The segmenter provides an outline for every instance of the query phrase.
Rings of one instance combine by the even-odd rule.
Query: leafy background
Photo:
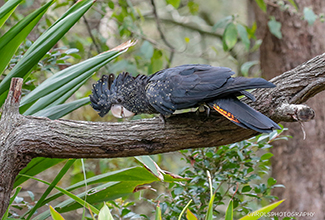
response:
[[[256,24],[249,15],[251,11],[248,1],[213,1],[193,0],[139,1],[135,0],[117,1],[105,0],[96,2],[85,0],[77,2],[65,1],[9,0],[0,10],[0,23],[1,27],[0,49],[3,59],[0,60],[0,106],[5,101],[11,77],[24,77],[23,96],[20,110],[22,114],[48,117],[54,119],[62,117],[77,120],[102,121],[123,121],[109,115],[100,119],[88,104],[91,85],[103,74],[127,71],[133,75],[142,74],[151,74],[158,70],[168,67],[189,63],[205,63],[217,66],[229,66],[240,75],[253,77],[260,74],[257,51],[261,41],[255,36]],[[47,219],[50,215],[49,203],[67,219],[78,218],[92,218],[91,214],[96,216],[106,200],[114,218],[123,219],[152,219],[158,209],[164,219],[177,219],[187,203],[189,217],[202,219],[207,216],[218,218],[226,218],[227,204],[231,204],[233,216],[239,218],[278,199],[271,195],[271,189],[275,187],[284,187],[269,175],[271,154],[268,150],[274,140],[288,138],[281,136],[282,130],[238,143],[216,148],[190,150],[148,157],[124,158],[93,160],[57,159],[35,158],[18,176],[15,183],[15,190],[7,216],[11,218],[36,219]],[[323,22],[323,15],[317,15],[309,8],[303,8],[303,18],[311,25],[318,19]],[[274,36],[281,38],[281,23],[270,17],[268,27]],[[115,51],[110,49],[131,39],[137,39],[139,43],[128,50]],[[294,1],[276,1],[282,10],[298,10]],[[266,11],[266,3],[262,0],[256,0],[261,10]],[[133,120],[154,116],[150,115],[138,115]],[[91,207],[91,212],[87,211],[83,206]]]

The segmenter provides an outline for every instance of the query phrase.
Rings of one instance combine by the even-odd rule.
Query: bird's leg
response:
[[[206,110],[205,111],[205,106],[204,105],[201,105],[197,108],[196,113],[197,117],[201,112],[205,112]]]
[[[207,116],[208,118],[210,115],[210,110],[212,110],[208,107],[210,106],[204,105]]]
[[[209,106],[208,106],[204,104],[205,105],[200,105],[197,110],[196,113],[198,116],[200,112],[206,112],[208,118],[210,115],[210,110]]]
[[[159,117],[164,125],[166,124],[166,119],[164,115],[163,114],[159,114]]]

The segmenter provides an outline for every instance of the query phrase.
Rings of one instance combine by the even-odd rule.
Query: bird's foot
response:
[[[205,105],[204,107],[205,107],[207,117],[211,116],[210,115],[210,110],[212,109],[208,108],[210,107]]]
[[[166,119],[164,115],[160,114],[159,113],[159,117],[164,125],[166,124]]]
[[[205,105],[200,105],[197,110],[196,113],[197,117],[200,113],[201,112],[206,112],[207,117],[211,116],[210,115],[210,110],[209,106]]]

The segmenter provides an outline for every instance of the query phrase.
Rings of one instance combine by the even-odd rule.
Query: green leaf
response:
[[[79,182],[73,185],[66,188],[65,191],[71,191],[85,186],[85,181],[88,186],[95,184],[106,183],[102,185],[92,189],[88,191],[87,200],[90,204],[99,203],[105,201],[113,200],[121,197],[129,195],[143,188],[142,186],[150,183],[155,181],[159,181],[159,179],[146,169],[143,167],[133,167],[125,169],[107,173],[95,176]],[[83,206],[71,199],[69,199],[56,206],[56,210],[57,210],[61,213],[74,210]],[[56,199],[63,195],[63,193],[56,193],[44,201],[41,205],[44,205],[55,199]],[[83,199],[86,193],[84,192],[76,196]],[[42,215],[42,219],[48,218],[49,213],[45,213]]]
[[[65,160],[66,159],[56,159],[39,157],[37,158],[35,158],[30,162],[28,164],[24,169],[20,171],[20,174],[25,174],[29,176],[33,176],[40,173],[45,170]],[[19,176],[19,174],[16,178],[14,185],[14,188],[18,186],[30,178],[27,177]]]
[[[126,196],[128,196],[133,193],[141,189],[146,189],[146,187],[140,186],[141,182],[139,181],[126,182],[118,181],[112,181],[94,188],[89,191],[87,197],[87,201],[91,204],[95,204],[100,202],[113,200],[119,198]],[[64,212],[68,212],[72,210],[75,210],[82,207],[82,204],[78,202],[77,203],[75,199],[70,199],[58,205],[59,207],[59,211],[63,213]],[[77,197],[83,199],[84,201],[86,193],[85,192],[77,195]],[[152,182],[147,182],[144,184],[148,184]]]
[[[177,181],[188,181],[192,179],[190,178],[185,178],[175,174],[171,173],[167,171],[164,171],[163,175],[164,177],[164,182],[169,182],[171,183]]]
[[[215,194],[213,194],[213,188],[211,175],[209,171],[210,170],[206,170],[209,184],[210,192],[210,199],[208,207],[208,210],[206,215],[205,220],[212,220],[213,218],[213,204],[215,196]]]
[[[199,8],[200,8],[199,4],[193,1],[189,1],[187,5],[191,14],[194,15],[195,15],[199,12]]]
[[[256,41],[254,45],[251,49],[251,52],[254,52],[258,50],[262,43],[262,41],[263,40],[260,39],[256,40]]]
[[[187,220],[198,220],[198,218],[188,209],[187,208],[186,216]]]
[[[258,5],[262,10],[262,11],[266,13],[267,7],[266,2],[265,4],[264,0],[255,0]]]
[[[151,64],[149,65],[148,72],[149,75],[154,73],[162,69],[163,65],[163,59],[162,61],[163,55],[163,54],[161,50],[155,49],[154,48],[154,53],[151,59]]]
[[[103,53],[79,63],[69,67],[53,75],[47,79],[40,85],[27,95],[22,98],[20,105],[22,112],[27,108],[29,109],[25,111],[23,115],[31,115],[45,108],[61,104],[65,101],[78,89],[100,68],[118,56],[126,51],[128,47],[133,46],[136,42],[129,41],[113,49]],[[38,99],[32,106],[28,108],[29,105]]]
[[[0,38],[0,54],[2,54],[2,58],[0,61],[0,75],[1,75],[8,64],[21,43],[23,42],[31,31],[42,17],[44,14],[54,1],[55,0],[52,0],[40,8],[36,10],[32,13],[28,15],[9,30]]]
[[[0,95],[0,109],[1,107],[5,101],[6,97],[7,99],[8,91],[6,91],[6,92]]]
[[[225,220],[233,220],[233,201],[232,198],[229,202],[226,212],[225,216]]]
[[[22,58],[2,81],[0,84],[0,94],[4,93],[9,88],[11,79],[14,77],[27,78],[32,69],[39,61],[66,33],[82,16],[92,5],[95,2],[92,0],[86,0],[82,1],[79,1],[72,6],[63,16],[38,38],[26,52]]]
[[[53,219],[54,220],[64,220],[64,218],[56,211],[55,210],[50,204],[50,210],[51,216]]]
[[[281,201],[271,204],[260,209],[254,212],[247,215],[240,219],[241,220],[256,220],[263,216],[264,216],[275,208],[281,204],[284,200],[281,200]]]
[[[215,32],[218,28],[222,28],[226,27],[229,22],[233,20],[233,16],[231,15],[229,16],[228,16],[224,18],[223,18],[216,22],[212,28],[212,31]]]
[[[317,18],[317,14],[316,16],[315,14],[311,8],[305,7],[303,11],[304,15],[304,19],[308,22],[309,25],[313,25]]]
[[[232,49],[237,42],[237,29],[235,24],[233,23],[229,23],[226,28],[223,35],[223,38],[228,48],[228,50]]]
[[[276,184],[277,180],[272,177],[268,178],[267,182],[268,186],[272,186]]]
[[[277,130],[275,130],[268,134],[269,136],[269,141],[273,140],[280,135],[278,134]]]
[[[189,210],[187,209],[190,204],[192,201],[192,199],[191,199],[182,210],[178,218],[178,220],[181,220],[183,213],[184,215],[185,210]]]
[[[249,62],[245,62],[241,67],[241,71],[242,75],[247,77],[248,75],[249,69],[253,66],[259,64],[259,61],[247,61]]]
[[[285,188],[285,186],[281,184],[276,184],[271,187],[273,188]]]
[[[251,191],[252,188],[248,185],[247,185],[243,187],[241,191],[243,193]]]
[[[8,216],[9,210],[11,205],[17,196],[20,191],[21,191],[22,187],[17,187],[15,192],[13,196],[11,196],[9,204],[7,209],[2,218],[2,220],[6,220]]]
[[[266,160],[272,157],[274,155],[271,153],[267,153],[261,156],[261,160]]]
[[[56,176],[53,181],[52,181],[50,185],[42,195],[40,199],[37,202],[33,208],[29,211],[29,216],[28,214],[27,220],[30,219],[37,209],[40,207],[42,203],[52,190],[58,183],[66,173],[73,164],[74,163],[76,159],[69,159],[64,166]]]
[[[5,22],[10,16],[16,8],[23,0],[8,0],[0,9],[0,28],[2,27]]]
[[[20,191],[21,191],[22,187],[17,187],[15,193],[14,194],[10,199],[9,205],[11,205]]]
[[[163,181],[164,179],[163,172],[159,166],[154,162],[150,156],[136,156],[135,159],[136,159],[141,163],[143,164],[146,169],[150,171],[150,172],[161,180]]]
[[[295,0],[288,0],[289,3],[294,6],[297,11],[299,9],[297,4],[296,4]]]
[[[98,215],[98,220],[114,220],[111,214],[109,209],[105,203],[104,204],[100,211]]]
[[[206,220],[213,220],[213,203],[215,196],[214,194],[210,199],[207,213],[205,219]]]
[[[248,51],[250,48],[250,42],[247,30],[246,29],[243,25],[239,24],[237,24],[237,29],[239,36],[240,37],[242,42],[245,46]]]
[[[171,5],[176,9],[180,6],[181,0],[166,0],[167,4],[170,4]]]
[[[33,114],[33,116],[46,117],[53,120],[56,119],[60,118],[77,109],[89,103],[90,102],[89,97],[86,97],[81,99],[73,101],[69,103],[58,105],[53,106],[39,111]]]
[[[159,203],[156,207],[155,220],[162,220],[161,213],[161,209],[159,205]]]
[[[108,4],[109,8],[114,9],[115,6],[113,1],[111,0],[108,2]]]
[[[75,201],[81,205],[81,206],[85,205],[90,208],[90,210],[96,214],[100,213],[99,212],[99,210],[97,209],[89,203],[84,200],[81,199],[77,196],[60,187],[56,186],[54,186],[55,188],[56,189],[68,196]],[[43,183],[49,185],[51,185],[52,184],[48,182],[34,177],[23,174],[19,174],[19,175],[27,177]]]
[[[154,48],[150,42],[146,41],[144,41],[140,49],[140,52],[142,55],[146,60],[150,60],[153,55],[154,51]]]
[[[84,75],[80,77],[79,77],[68,85],[66,85],[55,91],[43,97],[42,97],[33,104],[32,103],[28,104],[27,105],[20,108],[20,112],[24,114],[25,115],[33,115],[37,113],[37,112],[45,109],[54,107],[63,103],[70,97],[83,85],[84,85],[90,76],[87,78],[78,83],[78,81],[80,78],[84,77]],[[77,83],[76,86],[72,83]],[[25,110],[28,108],[27,112]],[[64,93],[65,88],[66,92]],[[71,86],[71,88],[68,87]]]
[[[64,52],[66,54],[70,54],[68,55],[72,54],[77,53],[80,51],[76,48],[71,48],[69,49]]]
[[[247,27],[246,28],[247,34],[248,32],[249,39],[251,38],[256,40],[255,31],[256,33],[257,26],[256,21],[252,24],[251,28]]]
[[[276,21],[274,17],[271,17],[270,21],[268,22],[268,26],[271,33],[275,36],[280,39],[282,39],[281,27],[281,23]]]

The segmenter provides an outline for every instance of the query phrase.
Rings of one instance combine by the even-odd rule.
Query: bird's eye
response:
[[[122,99],[121,98],[117,98],[118,103],[121,103],[122,101]]]

